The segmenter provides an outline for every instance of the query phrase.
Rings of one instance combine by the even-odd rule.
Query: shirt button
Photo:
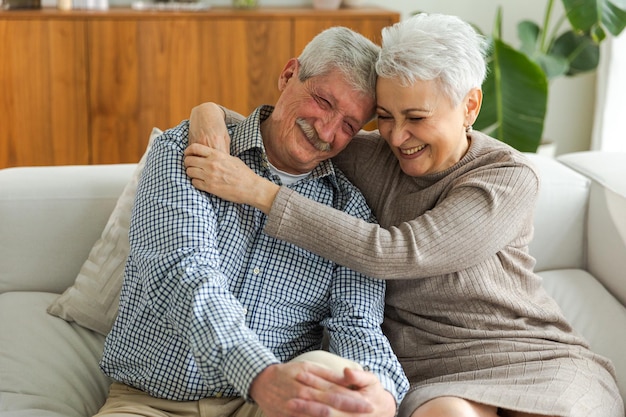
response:
[[[260,268],[256,267],[253,270],[254,275],[258,275],[260,272]]]
[[[221,398],[223,394],[222,392],[217,392],[215,395],[216,398]]]

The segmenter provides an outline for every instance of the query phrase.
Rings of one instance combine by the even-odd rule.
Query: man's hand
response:
[[[387,393],[389,398],[384,397],[384,391],[373,374],[362,371],[357,375],[353,375],[347,370],[342,374],[309,362],[290,362],[290,363],[271,365],[259,374],[252,384],[250,390],[250,395],[268,417],[308,417],[351,416],[392,417],[395,413],[395,402],[391,394]],[[390,408],[388,413],[381,412],[385,407]],[[376,385],[383,391],[377,393]],[[374,394],[372,398],[365,397]]]
[[[268,214],[280,187],[258,175],[247,166],[243,161],[226,153],[198,144],[191,144],[186,148],[184,161],[187,175],[191,178],[193,186],[201,190],[215,195],[231,202],[251,205]]]
[[[330,416],[393,417],[396,412],[396,401],[392,394],[384,389],[376,376],[370,372],[346,368],[342,376],[323,368],[315,367],[297,375],[297,381],[312,389],[315,395],[311,397],[301,396],[289,402],[289,408],[294,416]],[[345,395],[345,389],[350,390],[353,395]],[[341,386],[341,390],[336,389]]]
[[[213,103],[203,103],[193,108],[190,115],[189,132],[189,140],[190,144],[199,144],[206,145],[221,152],[229,153],[230,142],[230,138],[224,122],[224,112],[219,106]]]

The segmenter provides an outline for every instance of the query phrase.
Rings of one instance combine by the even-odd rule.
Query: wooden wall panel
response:
[[[94,163],[135,162],[142,156],[150,132],[153,126],[165,129],[176,125],[188,117],[192,107],[204,101],[215,101],[246,115],[261,103],[274,103],[277,97],[277,77],[289,55],[290,46],[278,40],[291,29],[288,20],[272,21],[225,19],[209,23],[198,19],[158,19],[135,22],[124,20],[97,21],[89,26],[91,76],[90,83],[91,143]]]
[[[399,13],[373,8],[343,9],[332,11],[319,11],[304,7],[281,8],[261,7],[244,11],[231,8],[212,8],[205,12],[140,12],[125,8],[112,8],[106,12],[74,11],[64,12],[52,8],[21,11],[0,11],[0,156],[0,166],[122,163],[137,162],[143,153],[152,127],[167,129],[187,118],[192,107],[204,101],[215,101],[246,115],[261,104],[273,104],[279,96],[277,77],[289,58],[298,56],[305,44],[321,30],[334,25],[349,26],[378,42],[381,28],[399,20]]]
[[[85,22],[81,20],[0,20],[0,86],[0,166],[82,164],[88,163],[88,147],[85,138],[88,134],[87,99],[85,55]]]
[[[354,30],[364,35],[380,46],[381,40],[380,34],[383,28],[398,21],[392,16],[374,16],[367,18],[360,17],[338,16],[334,18],[326,16],[317,16],[319,17],[301,18],[296,21],[294,26],[294,53],[299,54],[309,41],[317,34],[328,27],[335,26],[344,26]]]
[[[90,163],[130,162],[127,155],[140,155],[141,150],[139,144],[140,130],[138,120],[140,71],[137,50],[138,37],[137,23],[129,20],[99,20],[90,23],[88,30],[89,48],[88,56],[90,73],[89,84],[90,97],[89,101],[90,125],[90,134],[88,138],[92,154]],[[149,132],[144,132],[147,137]]]

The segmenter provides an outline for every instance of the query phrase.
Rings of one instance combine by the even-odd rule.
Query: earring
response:
[[[465,126],[465,129],[466,133],[471,133],[473,131],[473,127],[472,125],[469,125]]]

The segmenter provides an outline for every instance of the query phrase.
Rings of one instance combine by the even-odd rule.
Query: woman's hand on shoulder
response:
[[[255,207],[268,214],[280,187],[257,174],[240,159],[229,154],[200,144],[195,143],[188,146],[184,155],[184,162],[187,174],[191,179],[193,186],[202,191],[208,192],[231,202],[247,204]]]
[[[200,144],[205,145],[222,152],[229,153],[230,143],[230,137],[224,120],[225,114],[221,107],[214,103],[202,103],[192,109],[189,121],[189,144]]]

